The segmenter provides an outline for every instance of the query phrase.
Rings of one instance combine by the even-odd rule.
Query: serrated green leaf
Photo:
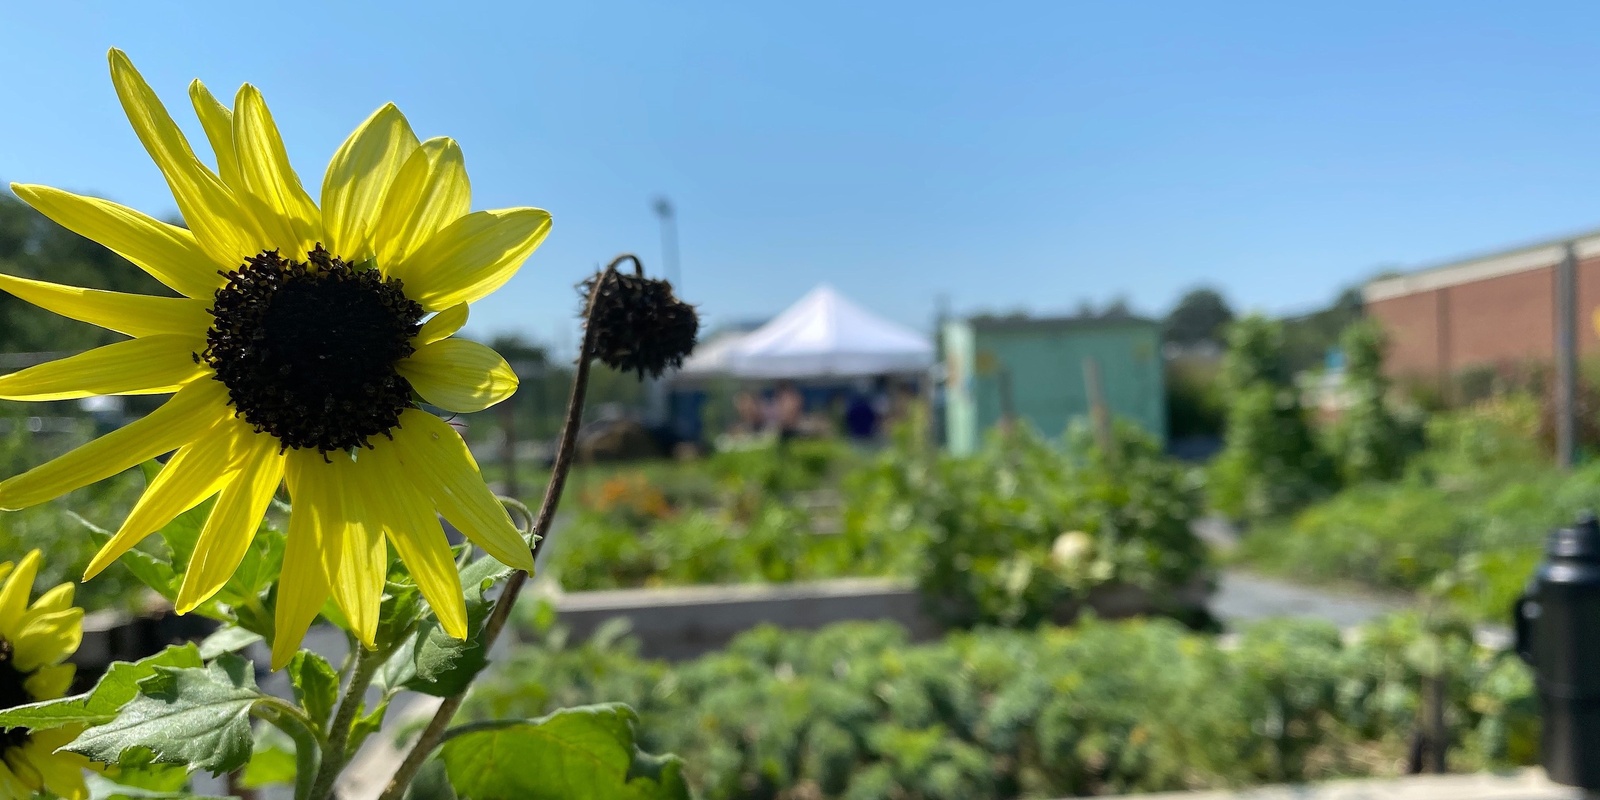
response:
[[[188,786],[189,778],[188,772],[180,765],[152,764],[128,754],[121,764],[107,770],[106,775],[122,787],[129,787],[156,792],[180,792]]]
[[[199,649],[202,659],[212,660],[226,653],[237,652],[263,640],[262,635],[234,626],[225,626],[200,642]]]
[[[497,582],[510,575],[512,571],[491,557],[484,557],[463,567],[460,576],[465,595],[469,636],[464,640],[458,640],[448,635],[430,614],[418,630],[411,655],[414,673],[403,681],[404,688],[433,696],[447,697],[463,691],[488,663],[486,649],[482,643],[481,628],[492,608],[492,603],[485,596],[485,592]]]
[[[369,736],[380,729],[391,701],[385,697],[370,713],[359,716],[352,724],[347,746],[349,752],[353,753],[358,750]]]
[[[153,675],[160,668],[197,668],[204,665],[199,650],[193,644],[170,646],[161,652],[136,662],[114,662],[91,690],[83,694],[0,710],[0,728],[24,727],[34,730],[44,730],[72,724],[97,725],[112,721],[122,706],[135,698],[139,692],[139,682]]]
[[[413,630],[421,615],[423,604],[419,590],[414,584],[388,582],[380,610],[379,624],[376,632],[375,643],[380,650],[389,650],[404,640]]]
[[[251,755],[250,709],[262,697],[255,685],[252,663],[236,655],[228,653],[204,668],[157,667],[154,674],[138,682],[139,693],[108,723],[87,730],[65,748],[104,763],[117,763],[129,749],[148,748],[152,763],[174,763],[219,774],[244,767]]]
[[[325,732],[329,723],[338,700],[339,678],[337,671],[323,658],[314,652],[302,650],[292,658],[288,667],[288,672],[296,700],[305,711],[318,731]]]
[[[461,692],[488,663],[486,649],[482,643],[481,628],[487,611],[475,613],[469,606],[469,639],[459,641],[448,635],[435,619],[428,619],[418,631],[412,660],[415,673],[403,683],[404,688],[438,697],[448,697]]]
[[[489,723],[451,738],[440,751],[451,784],[461,800],[688,800],[689,792],[682,776],[682,761],[673,756],[653,757],[640,752],[636,744],[636,714],[625,705],[609,704],[560,710],[540,719],[522,722]]]

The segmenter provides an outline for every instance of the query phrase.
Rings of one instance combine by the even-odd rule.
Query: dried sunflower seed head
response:
[[[658,378],[666,369],[680,367],[696,343],[699,323],[695,308],[676,297],[669,282],[621,272],[593,275],[578,286],[585,300],[594,293],[596,281],[603,281],[587,324],[595,326],[595,357],[618,371],[636,371],[642,380],[646,372]]]

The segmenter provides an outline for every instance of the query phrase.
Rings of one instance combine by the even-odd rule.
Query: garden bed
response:
[[[678,660],[694,657],[723,647],[740,634],[764,624],[780,628],[809,630],[844,621],[888,621],[902,626],[914,642],[935,639],[946,632],[946,627],[930,613],[913,582],[886,578],[845,578],[783,584],[745,584],[555,593],[548,596],[560,623],[579,641],[586,641],[618,619],[625,620],[643,656]],[[1188,615],[1204,610],[1210,584],[1200,579],[1169,596],[1128,584],[1104,584],[1090,591],[1084,600],[1063,604],[1058,621],[1067,621],[1087,610],[1102,619],[1169,614]]]
[[[612,635],[580,643],[550,626],[555,614],[533,613],[535,641],[506,654],[470,701],[467,716],[537,716],[554,708],[604,700],[627,702],[639,711],[641,747],[682,754],[697,795],[708,800],[769,800],[776,798],[936,797],[987,800],[1207,789],[1403,773],[1427,675],[1439,675],[1445,687],[1450,769],[1472,771],[1531,763],[1537,756],[1537,720],[1531,676],[1516,658],[1474,644],[1469,627],[1431,627],[1414,614],[1386,618],[1348,634],[1324,623],[1287,621],[1253,626],[1225,643],[1166,621],[1095,622],[1025,631],[985,629],[919,643],[894,623],[841,623],[812,632],[762,627],[737,636],[726,649],[679,663],[641,657],[637,639]]]

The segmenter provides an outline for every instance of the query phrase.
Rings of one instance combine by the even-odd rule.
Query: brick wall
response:
[[[1554,351],[1554,315],[1555,265],[1373,301],[1366,305],[1367,313],[1383,325],[1391,340],[1387,363],[1388,371],[1396,377],[1433,378],[1478,366],[1509,366],[1532,361],[1551,361]],[[1578,262],[1578,334],[1580,355],[1600,355],[1600,342],[1591,317],[1600,305],[1600,256]]]

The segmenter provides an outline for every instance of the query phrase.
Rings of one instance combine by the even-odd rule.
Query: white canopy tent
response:
[[[676,373],[677,377],[687,379],[728,376],[730,367],[729,362],[733,351],[740,342],[750,334],[749,330],[727,330],[715,333],[698,342],[693,351]]]
[[[926,370],[934,362],[934,347],[929,339],[913,330],[878,317],[851,302],[827,284],[820,285],[768,323],[733,342],[718,355],[729,375],[751,379],[808,379],[914,373]]]

